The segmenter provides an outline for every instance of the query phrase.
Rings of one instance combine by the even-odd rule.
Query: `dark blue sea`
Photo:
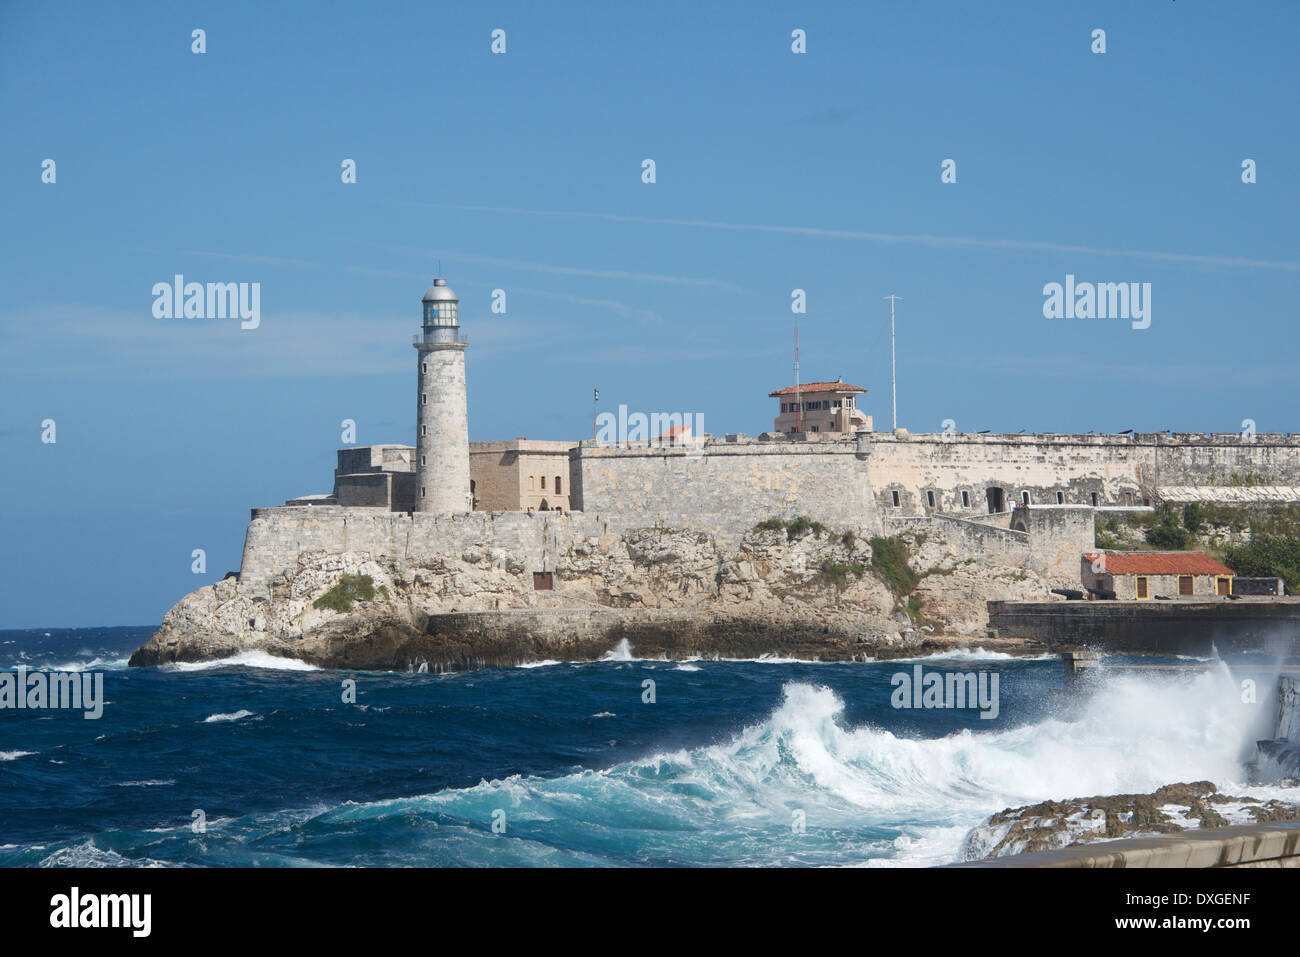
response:
[[[1115,675],[1087,700],[1070,705],[1051,690],[1063,686],[1062,665],[1055,658],[1019,659],[975,649],[944,657],[884,662],[641,660],[626,645],[598,663],[554,663],[452,674],[323,671],[256,652],[218,663],[131,670],[125,660],[153,628],[0,631],[0,669],[102,672],[106,702],[101,718],[89,721],[78,711],[0,709],[0,865],[322,866],[925,865],[954,861],[969,830],[1002,808],[1053,798],[1146,791],[1170,782],[1207,779],[1241,792],[1263,709],[1243,703],[1238,685],[1221,667],[1179,678]],[[982,720],[978,710],[894,708],[892,675],[922,670],[997,673],[998,717]],[[347,680],[355,681],[356,703],[343,702]]]

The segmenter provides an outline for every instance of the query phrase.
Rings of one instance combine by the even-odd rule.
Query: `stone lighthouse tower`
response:
[[[458,300],[443,278],[437,278],[423,297],[422,333],[413,343],[418,352],[418,375],[415,510],[441,514],[472,511],[468,438],[465,357],[467,343],[460,333],[457,314]]]

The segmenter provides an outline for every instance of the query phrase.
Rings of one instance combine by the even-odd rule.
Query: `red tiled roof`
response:
[[[801,394],[821,392],[840,392],[863,393],[868,392],[866,388],[856,386],[841,382],[811,382],[797,387],[793,386],[776,390],[769,393],[769,397],[777,397],[794,395],[797,391]]]
[[[692,429],[690,425],[681,424],[683,425],[674,425],[660,435],[656,439],[674,438],[680,436],[684,436],[691,435]]]
[[[1202,553],[1104,553],[1105,570],[1112,574],[1171,575],[1235,575],[1234,571]],[[1083,557],[1090,562],[1097,562],[1099,554],[1087,554]]]

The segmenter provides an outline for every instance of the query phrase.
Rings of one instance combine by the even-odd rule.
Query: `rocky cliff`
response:
[[[1017,567],[1003,567],[961,557],[947,544],[911,534],[892,541],[887,562],[861,537],[799,521],[757,527],[730,549],[706,534],[658,527],[590,537],[555,557],[549,590],[522,558],[500,548],[471,548],[398,564],[384,555],[344,550],[299,553],[295,568],[277,574],[266,589],[243,585],[234,577],[197,589],[169,611],[157,633],[131,657],[131,665],[217,659],[254,649],[331,668],[447,670],[548,659],[580,660],[600,657],[625,638],[640,656],[754,657],[765,654],[830,659],[907,654],[984,636],[987,599],[1047,598],[1052,583]],[[340,583],[364,583],[361,596],[340,593]]]

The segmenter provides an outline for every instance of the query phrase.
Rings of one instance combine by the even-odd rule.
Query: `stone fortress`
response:
[[[877,432],[855,402],[867,389],[837,381],[787,387],[769,393],[780,400],[773,431],[754,436],[739,434],[689,436],[685,441],[469,442],[465,385],[466,340],[460,332],[457,297],[440,277],[423,297],[423,331],[414,341],[419,354],[416,446],[380,445],[339,449],[333,494],[291,498],[284,507],[254,509],[239,579],[253,585],[292,565],[300,552],[344,547],[410,554],[459,540],[501,541],[516,548],[536,540],[535,565],[548,562],[534,529],[547,528],[553,550],[565,541],[653,526],[700,531],[732,544],[763,519],[801,517],[872,537],[912,530],[948,541],[961,555],[1029,566],[1041,574],[1078,585],[1079,556],[1094,547],[1095,516],[1149,509],[1167,495],[1180,502],[1225,500],[1242,476],[1266,475],[1277,485],[1249,491],[1295,501],[1300,480],[1300,435],[1251,433],[1000,434]]]
[[[416,442],[339,449],[333,491],[251,511],[239,573],[187,595],[132,660],[136,665],[220,657],[253,647],[334,667],[451,669],[550,658],[597,658],[623,638],[647,653],[851,657],[920,647],[940,637],[987,636],[990,602],[1053,601],[1052,588],[1079,589],[1082,557],[1095,551],[1096,518],[1149,510],[1161,501],[1300,501],[1300,436],[1273,434],[1132,433],[1104,435],[876,432],[858,403],[866,389],[836,380],[778,389],[775,429],[756,436],[699,434],[679,426],[643,440],[468,442],[466,355],[456,296],[441,278],[425,293],[417,351]],[[874,538],[893,536],[907,541],[917,579],[910,593],[873,573]],[[335,610],[318,602],[345,580],[370,579],[376,592]]]

